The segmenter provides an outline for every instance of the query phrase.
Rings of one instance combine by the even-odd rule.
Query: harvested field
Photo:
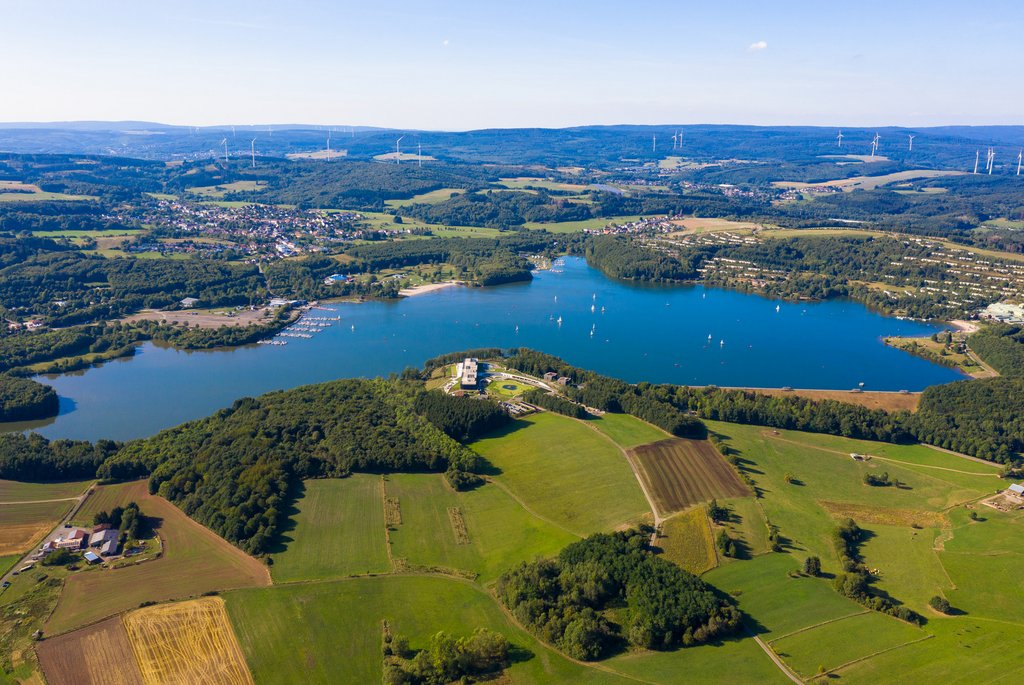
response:
[[[40,501],[39,502],[0,504],[0,520],[4,521],[0,529],[0,556],[22,553],[27,551],[54,527],[73,504],[73,500]]]
[[[664,515],[680,511],[692,505],[715,498],[743,497],[751,494],[735,472],[712,445],[707,440],[668,439],[635,448],[626,452],[637,465],[640,474],[659,512]]]
[[[143,678],[135,659],[127,633],[120,617],[114,617],[83,629],[45,640],[37,644],[36,651],[42,671],[50,685],[143,685]]]
[[[663,523],[656,542],[657,546],[661,548],[663,556],[685,570],[698,575],[718,566],[718,559],[707,516],[703,506],[698,506],[667,520]]]
[[[470,539],[462,512],[459,507],[450,507],[447,509],[449,518],[457,544],[470,544]]]
[[[246,685],[254,682],[249,671],[225,609],[224,601],[218,597],[207,597],[202,599],[143,608],[127,614],[124,619],[125,628],[146,685],[204,683],[230,685]]]
[[[119,486],[119,499],[111,498],[110,503],[122,504],[135,500],[145,516],[157,519],[156,530],[163,541],[164,553],[161,558],[114,570],[98,570],[69,576],[57,605],[46,625],[46,633],[57,634],[137,606],[144,601],[160,601],[193,597],[208,591],[270,585],[270,577],[266,565],[243,552],[187,516],[179,509],[163,498],[148,494],[147,481],[138,481],[127,486]]]
[[[891,412],[898,411],[916,412],[920,401],[921,393],[917,392],[904,394],[898,392],[876,391],[853,392],[840,390],[797,389],[791,390],[785,390],[774,388],[741,388],[761,394],[771,396],[790,396],[794,395],[816,401],[827,400],[832,400],[866,407],[870,409],[880,409]]]
[[[830,515],[836,518],[852,518],[859,524],[869,524],[903,526],[916,526],[924,528],[940,528],[949,527],[950,523],[943,513],[900,509],[882,508],[850,503],[844,503],[825,501],[817,501]]]

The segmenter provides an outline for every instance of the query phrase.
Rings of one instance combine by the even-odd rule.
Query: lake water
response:
[[[699,385],[849,389],[862,382],[868,390],[914,390],[963,378],[959,373],[884,346],[880,337],[891,335],[929,335],[939,327],[884,317],[854,302],[788,303],[723,289],[694,286],[640,286],[610,280],[577,258],[557,261],[554,270],[538,272],[533,282],[488,288],[454,287],[397,301],[330,305],[337,313],[314,310],[310,316],[341,316],[341,320],[310,339],[289,338],[286,346],[256,345],[232,350],[183,352],[145,344],[135,356],[79,372],[37,379],[54,386],[61,397],[61,413],[55,420],[34,424],[0,424],[0,430],[33,428],[49,438],[122,439],[141,437],[230,405],[237,398],[336,378],[386,375],[443,353],[474,347],[531,347],[559,356],[575,365],[627,380]]]

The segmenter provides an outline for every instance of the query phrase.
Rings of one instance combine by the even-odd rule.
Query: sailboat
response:
[[[778,313],[780,310],[780,305],[777,305],[775,309],[776,312]]]

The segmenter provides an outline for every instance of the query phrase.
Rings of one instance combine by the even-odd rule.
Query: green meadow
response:
[[[225,594],[228,612],[256,682],[287,684],[317,682],[365,684],[382,682],[381,640],[383,619],[388,621],[393,632],[409,638],[412,649],[425,648],[430,636],[441,630],[457,635],[469,635],[480,626],[503,634],[518,648],[517,660],[507,672],[514,683],[585,683],[594,685],[628,683],[632,680],[592,667],[576,664],[540,644],[536,639],[513,625],[486,590],[468,582],[442,577],[400,575],[309,584],[299,584]]]
[[[649,506],[619,447],[582,422],[548,412],[544,412],[519,419],[497,433],[474,442],[471,447],[487,459],[499,473],[494,479],[504,486],[531,511],[568,531],[581,536],[594,532],[610,530],[626,523],[636,523],[649,516]]]
[[[273,555],[272,577],[276,583],[314,580],[391,571],[385,539],[381,476],[356,474],[347,478],[305,481],[305,494],[296,502],[295,528],[285,533],[284,551]]]

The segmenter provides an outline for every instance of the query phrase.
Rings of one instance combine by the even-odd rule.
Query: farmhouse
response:
[[[1007,495],[1015,497],[1019,499],[1024,499],[1024,484],[1011,484],[1008,488],[1006,492]]]
[[[90,538],[89,545],[91,547],[104,547],[107,543],[112,542],[116,543],[119,537],[119,531],[108,527],[107,528],[93,533]]]
[[[472,389],[477,387],[478,381],[478,360],[474,358],[466,358],[461,365],[461,372],[460,387],[464,389]]]
[[[558,378],[558,374],[554,372],[548,372],[543,375],[544,380],[550,382],[554,382]]]
[[[55,549],[80,549],[85,546],[88,539],[88,533],[85,529],[70,529],[65,536],[60,537],[53,541]]]
[[[557,383],[562,386],[568,386],[571,382],[571,381],[568,377],[562,376],[558,378],[557,379]]]
[[[195,307],[200,301],[196,298],[190,297],[186,297],[179,302],[179,304],[182,308],[186,308],[186,309]]]

